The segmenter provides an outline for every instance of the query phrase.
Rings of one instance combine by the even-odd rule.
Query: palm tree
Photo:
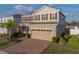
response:
[[[14,29],[21,27],[13,20],[9,19],[6,24],[6,26],[8,30],[8,37],[10,41],[11,37],[11,35],[12,31],[11,33],[12,29],[16,28]],[[17,31],[18,33],[18,30]]]

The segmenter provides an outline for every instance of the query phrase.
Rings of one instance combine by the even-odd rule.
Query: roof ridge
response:
[[[42,6],[42,7],[37,10],[38,11],[32,12],[35,13],[44,8],[53,9],[51,10],[61,11],[59,10],[58,9],[46,6]]]

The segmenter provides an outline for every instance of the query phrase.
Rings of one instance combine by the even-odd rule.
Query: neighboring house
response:
[[[65,21],[66,17],[64,15],[61,11],[57,9],[44,6],[42,7],[36,11],[31,14],[25,15],[22,16],[22,22],[25,27],[26,27],[26,31],[27,31],[27,27],[29,27],[29,28],[31,35],[32,38],[46,40],[51,41],[52,39],[52,37],[57,36],[61,36],[62,34],[65,30]]]
[[[21,15],[20,14],[17,14],[9,16],[0,17],[0,23],[5,23],[9,20],[14,20],[18,23],[22,22],[21,21]]]
[[[0,17],[0,24],[5,23],[7,23],[8,20],[14,20],[18,23],[21,23],[21,15],[19,14],[14,15],[8,16]],[[0,34],[7,34],[7,30],[8,32],[7,28],[3,27],[0,27]]]
[[[0,17],[0,23],[5,23],[9,20],[13,20],[13,16],[7,16],[5,17]]]
[[[77,26],[67,26],[66,28],[70,29],[69,30],[69,34],[74,35],[79,35],[79,27]]]
[[[7,34],[7,28],[3,27],[1,28],[0,29],[0,35],[5,34]]]

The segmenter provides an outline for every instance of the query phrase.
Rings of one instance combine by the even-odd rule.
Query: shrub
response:
[[[64,39],[62,40],[65,40],[65,42],[68,42],[69,38],[71,38],[71,36],[66,32],[65,32],[60,36]]]
[[[27,35],[27,38],[31,38],[31,34],[29,32]]]
[[[14,39],[20,38],[26,36],[26,34],[21,32],[14,32],[13,34],[12,32],[11,39],[15,40]]]
[[[64,35],[63,40],[65,40],[65,42],[68,42],[68,36]]]
[[[71,37],[71,35],[65,35],[61,38],[64,38],[62,39],[66,41],[64,42],[68,42]]]
[[[18,36],[19,38],[22,37],[26,36],[26,34],[21,32],[18,32]]]
[[[63,36],[67,35],[65,36],[69,35],[67,32],[63,32],[65,33],[62,33],[61,37],[65,37]]]
[[[53,37],[52,40],[56,43],[58,43],[60,38],[58,37]]]
[[[64,37],[65,33],[62,33],[61,37]]]

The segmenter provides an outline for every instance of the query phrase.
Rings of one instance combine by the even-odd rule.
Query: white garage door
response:
[[[32,38],[34,38],[44,40],[51,41],[52,39],[52,30],[48,30],[42,29],[43,30],[37,29],[32,29]]]

